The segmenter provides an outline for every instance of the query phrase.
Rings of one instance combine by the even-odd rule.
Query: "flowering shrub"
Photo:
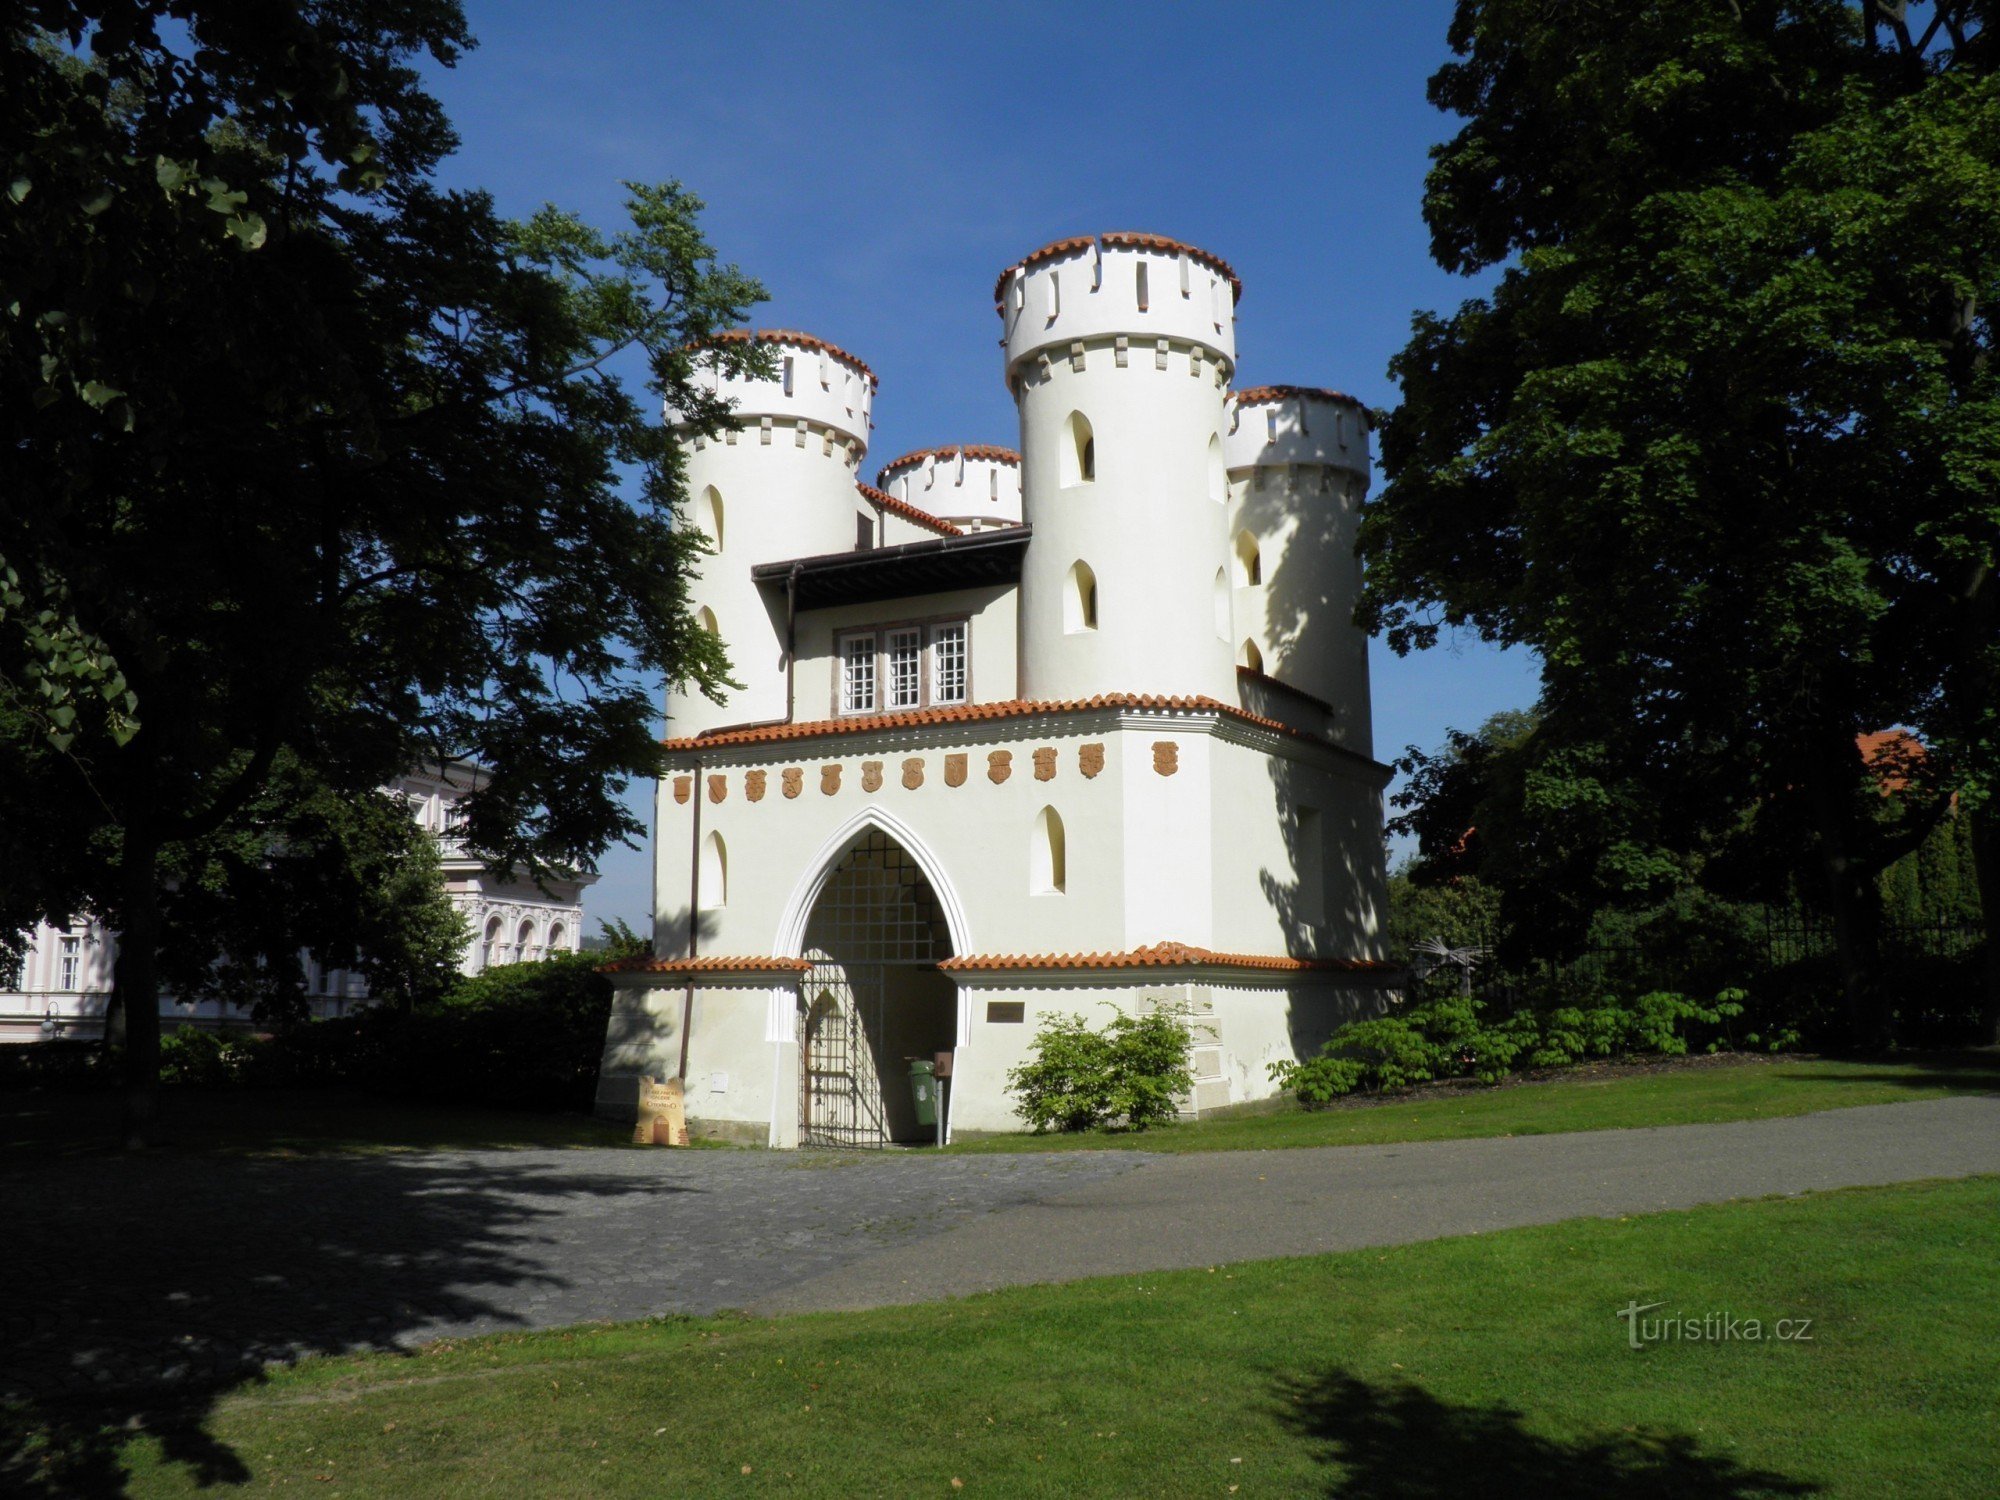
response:
[[[1103,1031],[1093,1031],[1081,1015],[1052,1015],[1043,1020],[1032,1043],[1030,1060],[1008,1072],[1008,1087],[1019,1097],[1017,1112],[1040,1134],[1050,1129],[1076,1131],[1120,1121],[1135,1131],[1175,1118],[1179,1099],[1193,1086],[1189,1059],[1191,1040],[1186,1022],[1177,1012],[1158,1010],[1141,1015],[1116,1014]]]
[[[1455,995],[1429,1001],[1400,1014],[1351,1023],[1337,1032],[1314,1058],[1271,1064],[1271,1077],[1306,1108],[1321,1107],[1349,1093],[1398,1089],[1439,1078],[1469,1078],[1495,1083],[1519,1067],[1563,1067],[1585,1058],[1627,1054],[1683,1055],[1693,1042],[1713,1052],[1732,1048],[1731,1023],[1744,1013],[1745,991],[1729,988],[1705,1004],[1671,991],[1654,991],[1624,1002],[1608,996],[1591,1007],[1564,1007],[1543,1013],[1523,1009],[1494,1022],[1486,1019],[1479,1001]],[[1795,1034],[1745,1038],[1775,1051],[1796,1042]]]

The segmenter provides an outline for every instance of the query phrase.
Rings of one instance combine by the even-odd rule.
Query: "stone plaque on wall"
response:
[[[993,751],[988,754],[988,774],[989,778],[995,785],[1004,783],[1011,774],[1011,753],[1006,751]]]
[[[790,767],[782,770],[781,779],[783,795],[789,800],[800,796],[802,788],[803,769],[798,767]]]
[[[883,779],[883,763],[877,759],[862,762],[862,786],[865,792],[872,793],[880,789]]]
[[[677,803],[685,804],[689,801],[692,794],[693,780],[692,776],[675,776],[673,783],[673,793]]]
[[[746,797],[751,803],[761,802],[766,792],[767,772],[760,769],[746,772],[745,783]]]
[[[1082,745],[1079,752],[1079,768],[1086,779],[1093,779],[1103,770],[1105,759],[1105,747],[1101,742]]]
[[[922,758],[906,758],[902,763],[902,784],[906,789],[915,790],[923,784],[925,772],[925,763]]]
[[[1043,747],[1033,750],[1034,777],[1039,781],[1047,781],[1053,779],[1056,773],[1057,752],[1054,747]]]
[[[842,767],[838,763],[822,766],[820,780],[822,794],[833,795],[839,791]]]
[[[944,779],[948,787],[960,787],[967,781],[969,756],[964,753],[946,754],[945,763]]]

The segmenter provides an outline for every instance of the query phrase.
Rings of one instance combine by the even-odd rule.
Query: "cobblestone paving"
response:
[[[74,1161],[0,1173],[9,1273],[0,1283],[0,1395],[39,1399],[164,1384],[212,1389],[250,1377],[268,1361],[363,1348],[404,1348],[442,1337],[746,1306],[778,1288],[993,1212],[1030,1203],[1138,1168],[1148,1157],[1124,1152],[1010,1158],[616,1151],[445,1152],[405,1157],[328,1157],[273,1161],[191,1157]]]

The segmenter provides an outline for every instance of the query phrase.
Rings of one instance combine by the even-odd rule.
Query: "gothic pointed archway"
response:
[[[908,1083],[908,1062],[953,1046],[956,1028],[955,987],[935,966],[952,951],[947,920],[923,867],[889,832],[877,826],[861,831],[821,884],[806,921],[802,955],[812,963],[801,987],[799,1030],[801,1145],[866,1147],[929,1140],[929,1129],[918,1125]]]

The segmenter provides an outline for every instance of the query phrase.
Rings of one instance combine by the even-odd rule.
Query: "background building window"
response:
[[[922,658],[923,632],[919,629],[901,629],[888,632],[887,669],[889,690],[887,706],[892,709],[908,709],[920,706],[922,694]]]
[[[932,701],[938,703],[962,703],[967,701],[967,625],[961,622],[935,627],[932,634]]]
[[[65,936],[60,939],[59,952],[59,978],[58,989],[65,991],[75,991],[79,989],[81,939],[76,936]]]
[[[843,658],[842,711],[849,713],[872,711],[876,705],[876,637],[872,634],[848,638],[844,645]]]

